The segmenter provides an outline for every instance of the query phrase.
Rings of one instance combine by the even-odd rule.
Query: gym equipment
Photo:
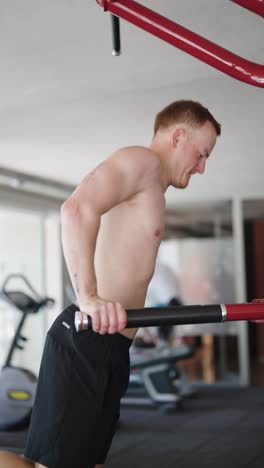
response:
[[[249,303],[233,304],[193,305],[189,306],[175,306],[161,307],[157,308],[153,307],[140,309],[133,309],[127,310],[127,323],[126,328],[134,328],[167,325],[177,325],[201,323],[213,323],[229,321],[245,321],[260,322],[264,321],[264,299],[256,299]],[[77,332],[85,331],[91,327],[91,317],[80,311],[76,306],[75,319],[75,327]]]
[[[26,342],[27,338],[21,334],[25,322],[29,314],[34,314],[38,313],[40,309],[54,304],[54,300],[48,297],[40,297],[24,275],[20,274],[9,274],[2,285],[2,290],[0,293],[0,298],[9,304],[16,307],[22,314],[1,372],[0,379],[0,431],[16,430],[26,427],[29,423],[35,395],[37,377],[30,371],[20,367],[14,367],[12,364],[12,359],[16,349],[22,350],[25,348],[21,345],[21,341]],[[31,291],[32,297],[20,290],[12,290],[8,287],[10,282],[19,279]]]
[[[189,30],[152,10],[133,0],[96,0],[99,5],[106,11],[117,17],[125,20],[193,56],[211,66],[236,79],[257,87],[264,87],[264,65],[252,62],[228,50]],[[264,0],[231,0],[235,3],[264,18]]]
[[[126,406],[143,406],[150,405],[163,411],[170,412],[183,408],[183,399],[187,397],[192,397],[195,393],[189,382],[187,377],[184,372],[177,364],[178,362],[189,358],[194,355],[194,347],[186,344],[181,344],[173,348],[169,345],[168,341],[174,327],[170,325],[167,325],[158,327],[158,344],[145,342],[139,339],[135,338],[130,349],[130,376],[129,385],[125,396],[122,400],[122,404]],[[173,297],[168,303],[156,304],[155,307],[170,306],[178,306],[183,304],[177,298]]]
[[[182,409],[183,398],[192,394],[190,387],[186,379],[184,383],[184,389],[181,384],[184,379],[181,370],[175,366],[178,361],[192,357],[194,353],[193,347],[185,344],[181,344],[174,348],[168,346],[156,347],[153,349],[139,350],[131,348],[130,357],[130,367],[131,371],[128,389],[125,395],[121,401],[123,405],[130,406],[152,406],[157,407],[164,411],[172,411]]]

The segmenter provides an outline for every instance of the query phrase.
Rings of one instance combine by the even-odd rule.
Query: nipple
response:
[[[160,229],[156,229],[154,233],[155,237],[159,237],[161,233]]]

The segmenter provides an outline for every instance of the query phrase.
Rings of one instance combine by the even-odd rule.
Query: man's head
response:
[[[172,103],[159,112],[156,117],[154,127],[154,134],[152,148],[159,153],[166,165],[169,172],[169,183],[178,188],[185,188],[188,184],[191,176],[196,173],[204,173],[206,160],[209,156],[215,144],[217,136],[221,135],[221,126],[207,109],[197,102],[189,100],[180,100]]]

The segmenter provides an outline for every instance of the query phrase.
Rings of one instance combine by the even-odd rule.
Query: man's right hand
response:
[[[125,310],[122,305],[118,302],[114,302],[105,300],[97,296],[95,296],[79,304],[80,311],[90,316],[92,320],[92,327],[94,332],[97,332],[103,335],[107,333],[112,334],[119,332],[125,329],[127,322],[127,315]]]

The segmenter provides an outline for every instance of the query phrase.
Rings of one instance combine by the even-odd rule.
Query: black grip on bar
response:
[[[158,307],[131,310],[127,310],[127,315],[128,319],[127,324],[127,328],[147,327],[151,326],[170,325],[192,324],[199,323],[209,323],[222,322],[222,310],[220,305],[186,306],[165,307],[157,308]]]
[[[177,325],[201,323],[214,323],[223,321],[222,310],[221,305],[217,304],[218,305],[205,305],[199,306],[195,305],[191,306],[182,306],[166,307],[156,308],[158,307],[139,309],[127,310],[127,324],[126,328],[132,328],[156,326],[167,325]],[[92,325],[91,317],[79,311],[75,311],[75,327],[77,332],[89,329]]]
[[[116,56],[119,55],[120,55],[121,50],[120,31],[120,22],[118,17],[114,15],[111,15],[112,31],[112,38],[113,46],[112,55]]]

